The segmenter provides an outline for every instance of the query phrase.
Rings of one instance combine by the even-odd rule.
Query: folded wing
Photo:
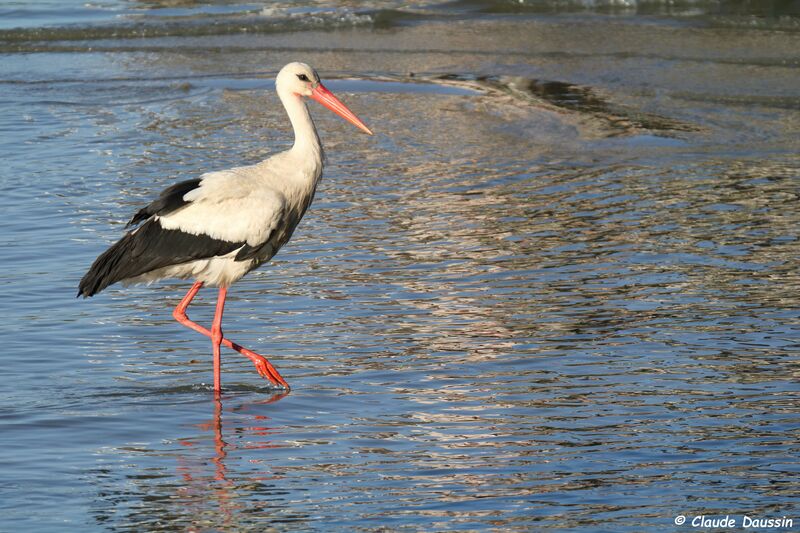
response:
[[[245,261],[275,255],[269,239],[284,218],[285,198],[278,192],[260,187],[254,187],[250,177],[234,170],[207,174],[201,178],[178,183],[164,190],[159,197],[134,215],[128,225],[141,224],[100,255],[80,282],[78,295],[86,297],[93,295],[116,282],[136,277],[161,268],[229,254],[238,250],[235,261]]]

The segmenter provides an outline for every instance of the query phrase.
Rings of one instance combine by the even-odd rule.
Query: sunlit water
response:
[[[517,530],[554,528],[618,531],[670,530],[677,515],[792,517],[800,525],[798,474],[800,286],[798,271],[800,82],[796,14],[715,3],[630,3],[631,9],[599,2],[536,4],[475,1],[442,5],[406,2],[242,4],[74,3],[2,4],[0,93],[2,353],[0,395],[0,531]],[[311,63],[377,135],[368,137],[318,106],[312,108],[329,158],[317,199],[289,245],[272,262],[232,287],[224,325],[227,336],[268,356],[294,387],[288,396],[276,395],[245,358],[223,351],[223,401],[212,398],[210,342],[172,321],[171,311],[189,284],[172,280],[147,287],[111,288],[91,300],[76,300],[77,282],[99,252],[120,236],[127,218],[165,186],[207,171],[258,161],[292,142],[271,79],[284,63],[297,59]],[[215,291],[206,289],[189,311],[202,324],[211,320]]]

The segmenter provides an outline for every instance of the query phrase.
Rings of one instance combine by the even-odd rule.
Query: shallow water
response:
[[[173,3],[0,3],[0,153],[3,337],[0,419],[0,531],[512,530],[545,529],[635,531],[673,529],[675,516],[800,517],[798,510],[799,230],[800,34],[792,4],[630,2],[627,8],[602,2],[420,2]],[[212,399],[210,343],[171,320],[171,310],[189,286],[173,280],[148,287],[113,287],[91,300],[75,300],[77,282],[99,252],[120,236],[130,215],[167,185],[208,171],[257,161],[291,143],[272,79],[282,64],[297,59],[316,65],[330,86],[377,134],[369,138],[317,106],[312,109],[329,159],[315,202],[292,240],[275,259],[231,288],[225,323],[229,337],[268,356],[294,387],[289,395],[276,394],[243,357],[223,351],[223,401]],[[202,290],[189,315],[206,324],[212,317],[215,290]]]

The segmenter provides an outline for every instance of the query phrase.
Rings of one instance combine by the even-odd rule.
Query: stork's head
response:
[[[292,62],[283,67],[276,78],[276,88],[279,94],[292,94],[303,97],[310,97],[372,136],[372,131],[332,93],[322,84],[316,71],[307,64],[299,62]]]

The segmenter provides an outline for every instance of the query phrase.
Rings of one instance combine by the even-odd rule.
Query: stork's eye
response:
[[[310,81],[308,77],[304,74],[297,74],[297,76],[299,79],[300,80],[306,82]]]

